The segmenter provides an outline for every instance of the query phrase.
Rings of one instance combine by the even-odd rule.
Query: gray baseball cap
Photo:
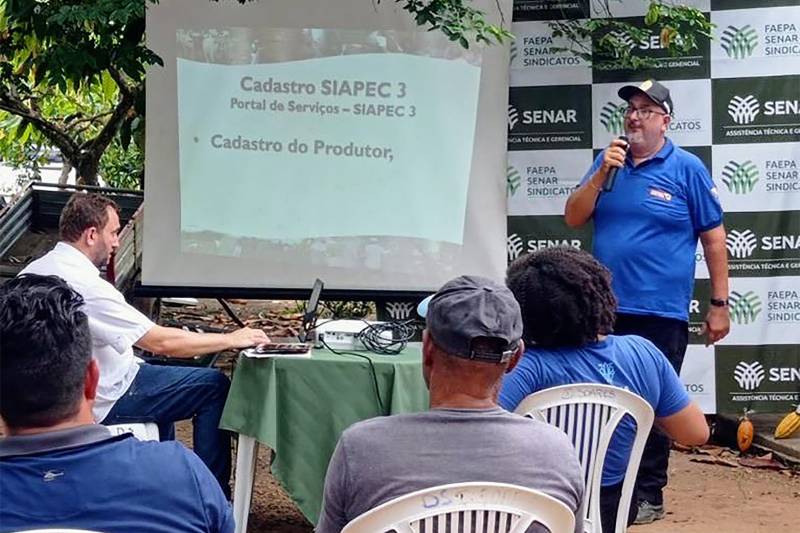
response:
[[[443,285],[437,293],[423,300],[418,307],[418,313],[425,318],[428,331],[434,342],[447,353],[455,356],[487,362],[504,363],[516,352],[523,330],[520,307],[510,290],[504,285],[485,277],[466,275],[455,278]],[[502,340],[502,348],[491,353],[473,348],[473,341],[478,338],[488,338]]]

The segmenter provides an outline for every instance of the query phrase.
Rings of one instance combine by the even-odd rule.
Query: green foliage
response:
[[[608,18],[554,21],[549,24],[553,37],[565,37],[570,44],[567,48],[558,48],[562,50],[567,50],[601,68],[630,69],[635,70],[654,66],[656,61],[652,58],[639,56],[634,53],[634,44],[642,42],[649,38],[653,29],[658,30],[661,45],[673,56],[685,55],[698,47],[698,37],[712,38],[713,26],[703,13],[696,8],[658,0],[650,1],[647,13],[644,18],[644,29],[623,21],[610,18],[609,0],[595,0],[596,4],[604,9]]]
[[[140,181],[143,143],[131,148],[133,141],[144,126],[144,75],[149,66],[162,64],[161,59],[144,45],[145,7],[159,0],[0,0],[0,123],[9,126],[0,131],[0,158],[17,165],[30,164],[45,147],[55,147],[77,169],[81,183],[96,184],[98,171],[102,171],[108,182],[129,187]],[[449,38],[467,47],[472,41],[480,43],[501,42],[511,36],[506,29],[487,23],[482,12],[471,7],[468,0],[395,0],[423,26],[444,32]],[[236,0],[242,4],[252,0]]]
[[[322,312],[319,314],[324,318],[351,319],[364,319],[375,314],[375,307],[373,302],[359,301],[321,301]]]
[[[375,306],[374,302],[360,301],[320,301],[319,319],[366,319],[370,317],[374,318],[376,314]],[[295,301],[292,306],[287,309],[288,313],[294,315],[302,315],[305,311],[306,301]]]
[[[144,152],[134,143],[130,143],[127,149],[123,148],[120,142],[113,142],[105,151],[100,161],[100,174],[108,186],[126,189],[141,189],[143,184],[144,160]]]
[[[427,26],[430,30],[439,30],[452,41],[458,42],[465,48],[469,48],[470,42],[490,44],[494,42],[501,44],[507,40],[511,40],[513,36],[510,32],[501,26],[493,25],[486,22],[485,13],[472,7],[468,0],[394,0],[402,4],[402,8],[413,15],[417,24],[423,27]],[[504,22],[504,15],[500,12],[502,22]]]

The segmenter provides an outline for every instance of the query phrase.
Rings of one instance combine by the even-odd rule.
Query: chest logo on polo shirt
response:
[[[672,199],[672,194],[655,188],[649,188],[649,195],[660,199],[664,201],[670,202]]]
[[[48,482],[54,481],[55,480],[59,477],[64,475],[64,471],[53,470],[49,470],[43,473],[43,481]]]
[[[601,374],[608,384],[613,384],[613,380],[615,375],[615,369],[613,363],[599,363],[597,366],[598,372]]]

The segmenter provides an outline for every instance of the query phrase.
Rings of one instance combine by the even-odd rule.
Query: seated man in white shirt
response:
[[[28,265],[20,274],[55,275],[65,280],[85,300],[84,311],[88,316],[92,339],[92,354],[99,364],[100,379],[93,411],[96,421],[106,424],[152,421],[158,424],[162,440],[174,439],[174,421],[192,419],[194,427],[193,449],[215,476],[226,495],[230,495],[230,434],[217,428],[229,387],[229,379],[216,369],[147,365],[133,355],[132,345],[156,353],[179,357],[190,357],[224,350],[248,347],[269,341],[264,331],[247,328],[224,334],[201,334],[157,325],[129,304],[115,287],[100,277],[99,268],[105,265],[118,245],[119,220],[118,205],[102,195],[77,193],[69,201],[62,212],[59,223],[60,242],[44,256]]]

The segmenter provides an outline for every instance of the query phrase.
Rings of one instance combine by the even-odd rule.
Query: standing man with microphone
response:
[[[669,90],[656,80],[647,80],[639,85],[626,85],[617,92],[628,104],[624,116],[625,136],[614,140],[596,159],[576,190],[570,196],[565,207],[565,222],[572,227],[580,227],[591,219],[594,224],[593,253],[613,274],[612,286],[619,303],[614,333],[618,335],[638,335],[652,341],[666,356],[679,374],[688,341],[688,313],[693,291],[697,239],[702,243],[711,283],[711,297],[703,331],[708,346],[727,336],[729,329],[727,253],[721,207],[716,189],[706,168],[697,157],[675,145],[665,135],[674,110]],[[638,513],[635,523],[648,523],[664,517],[662,489],[666,486],[670,440],[655,427],[647,442],[637,480]]]

